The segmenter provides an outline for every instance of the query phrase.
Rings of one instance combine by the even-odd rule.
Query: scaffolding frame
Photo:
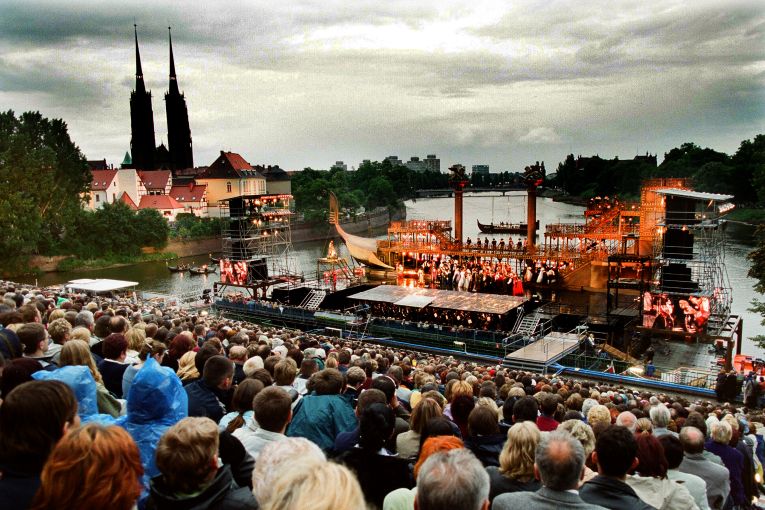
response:
[[[245,261],[249,264],[264,260],[269,275],[255,275],[258,282],[268,282],[269,286],[291,284],[304,278],[297,270],[297,263],[292,249],[291,222],[294,215],[292,208],[292,194],[265,194],[261,195],[242,195],[219,202],[220,217],[229,220],[222,222],[222,258],[227,258],[233,261]]]

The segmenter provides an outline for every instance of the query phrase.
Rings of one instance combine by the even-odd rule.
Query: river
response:
[[[180,273],[170,273],[163,262],[146,263],[95,271],[74,271],[62,273],[48,273],[38,278],[37,285],[49,285],[62,283],[77,278],[113,278],[138,282],[141,290],[173,295],[196,291],[206,287],[211,287],[218,275],[196,276]],[[753,288],[754,280],[746,276],[750,265],[745,255],[753,248],[732,240],[727,240],[725,265],[732,289],[733,303],[732,312],[743,317],[744,333],[743,352],[765,358],[765,351],[758,348],[749,340],[750,336],[765,335],[765,326],[760,325],[761,317],[747,310],[751,302],[757,295]],[[467,194],[464,200],[464,237],[475,240],[480,233],[477,227],[476,219],[486,223],[493,221],[517,222],[525,221],[526,197],[524,192],[515,192],[503,197],[491,197],[479,194],[475,195]],[[537,211],[541,233],[548,223],[583,221],[582,207],[552,201],[548,198],[538,198]],[[408,219],[453,219],[453,198],[432,198],[406,202]],[[298,270],[310,278],[316,274],[316,259],[326,254],[326,242],[296,244],[294,251],[295,264]],[[206,255],[181,259],[183,263],[204,263],[207,259]],[[339,249],[341,256],[349,257],[343,244]],[[35,283],[34,278],[20,279],[27,283]]]

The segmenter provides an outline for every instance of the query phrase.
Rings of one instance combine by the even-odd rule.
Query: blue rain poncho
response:
[[[134,378],[127,397],[127,415],[118,419],[117,423],[128,431],[138,446],[144,470],[143,484],[147,491],[150,479],[160,474],[156,466],[155,451],[159,440],[168,428],[187,416],[188,412],[187,396],[178,377],[170,368],[161,366],[150,356]]]
[[[82,423],[97,422],[106,425],[114,424],[115,420],[112,416],[98,413],[97,394],[96,382],[87,366],[78,365],[76,366],[65,366],[52,371],[39,371],[31,375],[36,380],[55,380],[63,382],[69,386],[74,392],[78,405],[78,414]]]

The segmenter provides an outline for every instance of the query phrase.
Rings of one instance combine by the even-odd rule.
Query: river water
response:
[[[193,276],[186,273],[170,273],[163,262],[153,262],[94,271],[77,271],[45,274],[38,278],[37,285],[59,284],[77,278],[112,278],[138,282],[141,290],[173,295],[196,291],[212,286],[218,275]],[[758,296],[753,288],[754,280],[746,276],[750,265],[745,255],[753,248],[729,239],[726,245],[725,264],[732,289],[733,303],[732,312],[743,317],[745,339],[743,345],[743,352],[765,358],[765,352],[755,347],[748,337],[760,334],[765,336],[765,326],[760,325],[761,317],[747,310],[753,298]],[[475,220],[485,223],[502,221],[514,223],[526,220],[526,195],[522,192],[514,192],[506,196],[491,197],[483,194],[467,194],[464,199],[463,236],[475,240],[480,233]],[[540,232],[544,232],[545,224],[563,222],[583,222],[582,207],[553,201],[548,198],[537,198],[537,213],[540,224]],[[406,202],[408,219],[453,219],[453,198],[432,198]],[[309,278],[316,276],[316,259],[326,254],[326,242],[300,244],[294,247],[295,267]],[[207,262],[207,256],[181,258],[182,263],[196,264]],[[347,258],[349,253],[341,243],[339,249],[341,255]],[[34,278],[20,279],[27,283],[35,283]],[[513,235],[514,240],[518,241],[518,235]],[[384,237],[383,231],[379,237]]]

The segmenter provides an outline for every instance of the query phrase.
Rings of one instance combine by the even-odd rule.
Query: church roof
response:
[[[130,154],[127,150],[121,164],[123,166],[133,165],[132,164],[132,159]]]
[[[126,192],[123,192],[121,196],[120,197],[119,201],[127,205],[130,209],[135,210],[139,208]]]
[[[102,160],[88,160],[87,163],[91,171],[94,170],[108,170],[108,166],[105,158]]]
[[[221,151],[220,156],[197,178],[233,178],[237,179],[250,177],[261,178],[265,178],[240,155],[236,153]]]
[[[110,186],[117,175],[117,170],[92,170],[92,175],[91,190],[96,191],[101,191],[105,190]]]
[[[174,185],[170,191],[170,196],[179,202],[198,202],[202,200],[207,189],[207,184],[199,184],[191,183],[187,185]]]
[[[138,209],[145,209],[149,208],[162,210],[173,209],[183,209],[183,206],[179,202],[169,195],[145,195],[141,197]]]
[[[172,172],[169,170],[156,170],[154,171],[138,171],[139,177],[147,190],[164,190],[168,184],[172,184]]]

